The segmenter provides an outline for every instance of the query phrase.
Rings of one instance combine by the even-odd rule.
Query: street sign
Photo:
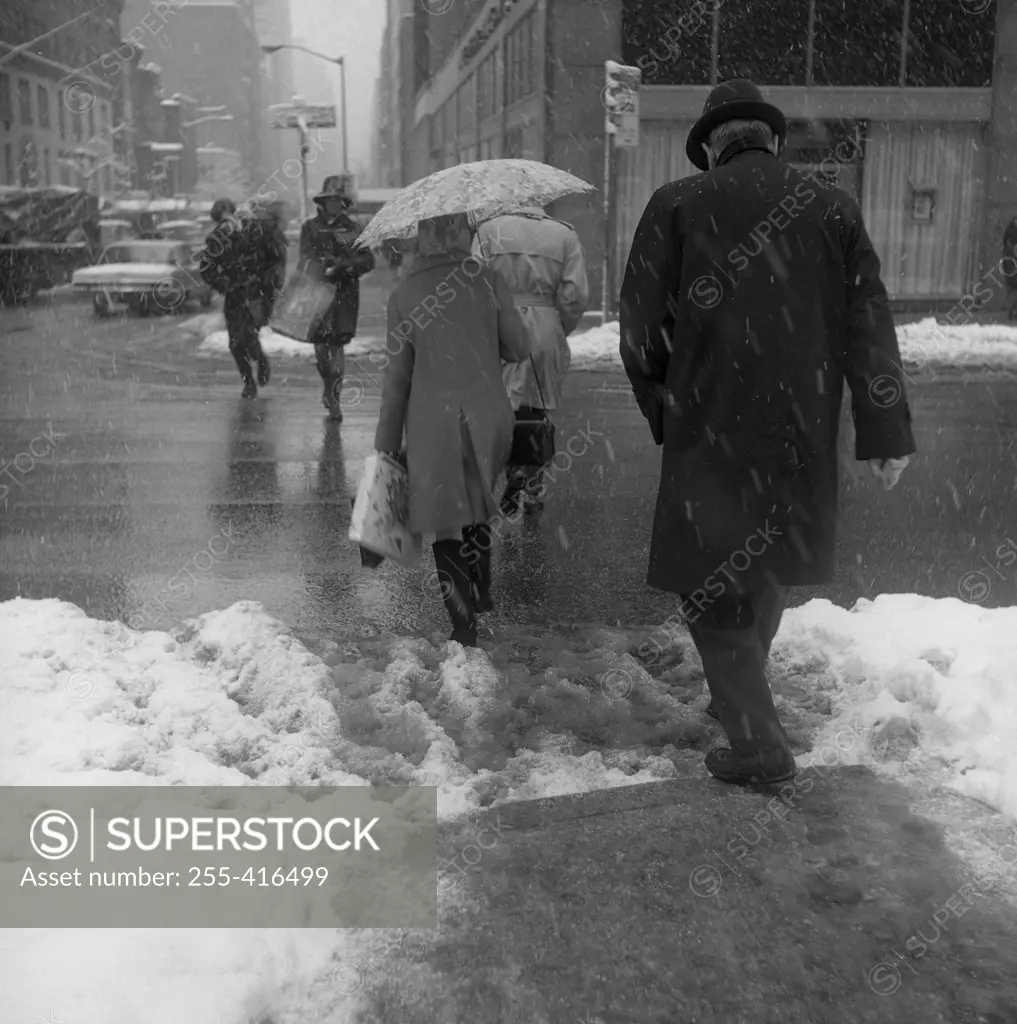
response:
[[[336,110],[335,106],[323,105],[309,105],[279,104],[268,107],[271,127],[278,129],[290,129],[300,127],[298,117],[302,115],[309,128],[333,128],[337,126]]]
[[[605,112],[605,133],[614,136],[615,147],[635,148],[639,146],[639,93],[642,71],[637,67],[624,65],[608,60],[605,64],[605,85],[602,95]]]

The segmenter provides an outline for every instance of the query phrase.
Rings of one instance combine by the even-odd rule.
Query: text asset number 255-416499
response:
[[[319,888],[327,881],[329,873],[327,867],[305,867],[286,870],[279,868],[272,870],[266,867],[248,868],[240,875],[226,867],[215,868],[209,867],[202,868],[194,867],[189,868],[188,887],[223,887],[232,884],[245,884],[252,887],[308,886],[316,881]]]

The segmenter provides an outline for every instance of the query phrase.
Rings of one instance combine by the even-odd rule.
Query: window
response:
[[[43,165],[44,181],[47,186],[52,184],[51,177],[51,168],[50,151],[48,148],[43,150]]]
[[[20,119],[22,125],[30,125],[33,123],[31,106],[31,84],[28,79],[20,78],[18,83]]]
[[[13,119],[10,78],[8,74],[4,73],[0,75],[0,120],[9,121]]]
[[[88,110],[88,137],[90,140],[94,138],[96,134],[95,121],[95,106],[93,103]]]
[[[74,137],[76,141],[80,141],[82,137],[82,122],[81,111],[74,109],[76,110],[72,110],[72,125]]]
[[[65,106],[65,91],[59,90],[57,106],[59,132],[61,139],[66,139]]]
[[[49,99],[48,91],[45,85],[40,84],[37,88],[37,99],[39,123],[40,127],[45,128],[50,128],[51,124],[50,120]]]
[[[507,92],[506,101],[510,104],[518,101],[532,94],[536,90],[537,70],[536,23],[534,15],[531,10],[506,37],[506,80]]]
[[[14,175],[13,152],[11,143],[4,144],[4,160],[5,182],[10,185],[15,184]]]
[[[477,113],[478,121],[496,115],[501,109],[500,96],[498,92],[497,71],[497,51],[494,51],[483,61],[478,70],[477,77]]]

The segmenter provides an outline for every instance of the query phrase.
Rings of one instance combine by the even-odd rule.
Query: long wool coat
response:
[[[299,243],[298,270],[316,281],[325,280],[325,271],[333,267],[339,268],[337,274],[331,279],[335,286],[335,296],[332,303],[311,325],[308,341],[332,345],[350,340],[356,333],[359,309],[360,291],[359,278],[375,268],[375,258],[369,250],[353,248],[353,243],[362,231],[346,213],[342,213],[332,221],[328,221],[320,208],[319,214],[302,225]]]
[[[564,381],[572,358],[567,337],[578,325],[590,297],[582,247],[576,232],[571,225],[548,216],[538,207],[484,221],[478,228],[476,248],[482,258],[505,278],[530,335],[533,360],[505,366],[503,376],[513,408],[528,406],[555,409],[560,406]]]
[[[493,517],[499,505],[492,491],[511,454],[514,416],[502,382],[502,360],[517,362],[528,357],[530,343],[505,281],[466,252],[421,256],[390,296],[388,310],[387,364],[384,375],[381,410],[375,440],[376,450],[399,452],[405,431],[410,497],[410,528],[415,532],[438,534]],[[471,442],[479,478],[481,509],[475,508],[477,487],[467,487],[464,442]]]
[[[640,408],[663,436],[662,470],[651,543],[648,585],[684,595],[698,594],[698,607],[773,579],[788,586],[827,583],[833,576],[837,493],[837,432],[844,381],[851,387],[857,459],[898,457],[915,453],[895,331],[877,258],[855,201],[842,191],[825,187],[765,151],[735,143],[712,171],[664,185],[650,200],[635,234],[621,293],[621,355]]]

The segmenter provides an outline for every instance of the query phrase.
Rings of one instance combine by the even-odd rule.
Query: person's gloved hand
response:
[[[868,460],[871,472],[882,484],[884,490],[889,491],[894,487],[903,471],[909,462],[909,456],[899,458],[873,459]]]

